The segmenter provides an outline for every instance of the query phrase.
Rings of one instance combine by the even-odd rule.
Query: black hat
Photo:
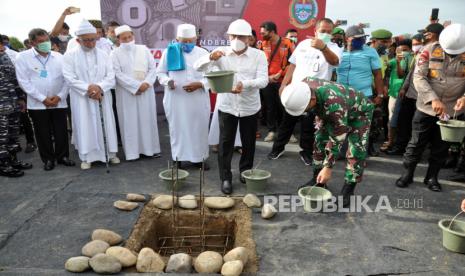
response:
[[[425,29],[421,30],[419,30],[420,33],[424,33],[429,32],[434,33],[438,35],[444,30],[444,26],[442,24],[436,23],[431,23],[433,24],[429,24]]]

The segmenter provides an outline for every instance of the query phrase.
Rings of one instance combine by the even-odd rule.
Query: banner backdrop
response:
[[[136,43],[144,44],[152,50],[155,59],[159,59],[164,48],[175,39],[177,26],[183,23],[190,23],[196,25],[200,31],[200,44],[209,50],[228,44],[226,32],[230,23],[239,18],[245,18],[259,34],[259,25],[264,21],[271,20],[277,24],[279,34],[284,35],[285,31],[291,27],[299,30],[299,40],[303,40],[308,36],[313,34],[313,27],[317,19],[323,18],[325,14],[326,0],[225,0],[101,0],[102,22],[116,21],[121,24],[127,24],[133,29],[136,37]]]

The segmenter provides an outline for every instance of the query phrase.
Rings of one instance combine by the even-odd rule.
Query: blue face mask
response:
[[[188,53],[192,52],[193,48],[194,50],[195,44],[196,43],[181,43],[181,47],[184,52]]]
[[[351,45],[351,49],[354,50],[360,50],[362,49],[364,44],[365,44],[365,38],[356,38],[352,40]]]

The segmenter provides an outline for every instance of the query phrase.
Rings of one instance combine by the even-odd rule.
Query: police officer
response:
[[[405,170],[401,177],[395,182],[398,187],[406,187],[413,182],[414,171],[426,146],[431,142],[431,151],[429,159],[429,166],[423,183],[431,190],[437,192],[441,191],[441,186],[438,180],[438,174],[447,157],[449,144],[441,139],[440,129],[437,123],[438,119],[447,115],[461,115],[465,108],[465,26],[461,24],[452,24],[443,30],[437,42],[428,44],[420,54],[414,74],[414,84],[418,92],[417,109],[412,122],[412,136],[404,155],[404,164]]]
[[[292,83],[285,88],[281,96],[281,100],[287,112],[292,115],[297,116],[312,108],[317,117],[316,122],[315,143],[313,155],[314,174],[313,181],[303,186],[315,184],[323,187],[331,178],[331,173],[344,141],[348,139],[349,147],[346,154],[347,162],[344,185],[341,192],[343,199],[343,207],[348,207],[350,203],[350,198],[354,193],[355,185],[361,182],[367,153],[366,148],[374,106],[372,102],[361,92],[347,86],[333,82],[308,77],[304,81]]]
[[[33,168],[31,164],[21,162],[17,160],[16,153],[20,151],[19,141],[20,121],[20,116],[19,107],[17,101],[18,99],[17,92],[20,91],[16,79],[14,66],[10,59],[5,52],[5,47],[0,40],[0,175],[10,177],[19,177],[24,175],[23,169],[28,169]]]

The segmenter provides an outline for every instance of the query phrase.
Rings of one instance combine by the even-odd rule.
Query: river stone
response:
[[[273,217],[277,212],[276,208],[273,205],[269,204],[265,204],[262,209],[261,216],[265,219],[269,219]]]
[[[181,208],[190,209],[196,209],[197,207],[197,201],[194,195],[185,195],[187,196],[180,197],[178,203]]]
[[[261,207],[261,202],[259,198],[256,195],[252,194],[246,194],[248,195],[244,196],[243,201],[249,208],[260,207]]]
[[[222,255],[218,253],[213,251],[206,251],[199,254],[194,263],[194,267],[197,272],[200,273],[217,273],[221,271],[221,268],[223,264],[223,260]]]
[[[79,273],[79,272],[83,272],[89,269],[90,268],[89,263],[90,258],[85,256],[81,256],[77,257],[73,257],[68,259],[65,264],[65,268],[67,271]]]
[[[105,253],[105,252],[110,246],[107,242],[99,240],[95,240],[86,244],[82,249],[82,255],[89,257],[92,257],[100,253]]]
[[[122,237],[118,234],[112,231],[104,229],[97,229],[93,231],[92,236],[91,235],[92,240],[101,240],[106,242],[111,246],[116,245],[122,242]]]
[[[233,199],[228,197],[207,197],[204,202],[207,207],[214,209],[225,209],[233,207],[235,203]]]
[[[137,272],[145,273],[148,272],[163,272],[163,270],[165,266],[165,264],[163,260],[160,255],[156,253],[150,248],[143,248],[139,253],[137,258],[137,262],[136,266]]]
[[[228,262],[232,261],[239,260],[243,263],[244,267],[247,263],[249,258],[249,254],[248,250],[244,247],[236,247],[228,252],[223,258],[224,262]]]
[[[125,201],[121,200],[117,200],[119,201],[115,201],[113,205],[114,205],[114,207],[120,210],[129,211],[131,211],[138,207],[138,203]]]
[[[224,263],[223,267],[222,265],[221,274],[224,276],[238,276],[242,273],[244,266],[242,262],[243,261],[237,260],[233,260],[235,261],[231,261]]]
[[[166,269],[167,274],[168,273],[192,273],[192,257],[184,253],[180,253],[178,254],[174,254],[170,256]]]
[[[173,207],[173,196],[169,195],[161,195],[157,197],[152,201],[155,206],[160,209],[166,210],[174,208]]]
[[[113,256],[118,259],[118,260],[122,265],[124,267],[130,267],[135,265],[137,261],[137,256],[130,251],[129,249],[119,246],[115,246],[108,248],[105,253],[108,255]]]
[[[136,202],[144,202],[145,200],[145,196],[140,194],[130,193],[128,195],[127,193],[126,199],[127,201]]]
[[[89,260],[90,267],[94,270],[94,272],[101,274],[115,274],[120,272],[122,268],[122,266],[118,259],[112,256],[105,254],[100,253],[96,255]]]

